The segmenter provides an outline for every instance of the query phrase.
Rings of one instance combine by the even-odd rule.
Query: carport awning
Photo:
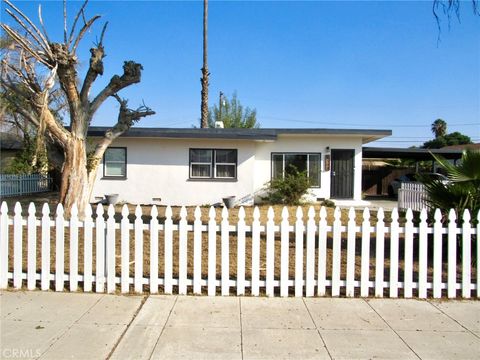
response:
[[[462,150],[442,149],[428,149],[406,148],[390,148],[368,147],[363,147],[363,159],[398,159],[427,160],[434,160],[431,154],[439,155],[447,159],[460,159],[462,155]]]

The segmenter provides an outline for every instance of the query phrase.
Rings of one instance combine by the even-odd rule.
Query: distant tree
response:
[[[445,135],[447,130],[447,124],[444,120],[440,119],[437,119],[432,123],[431,128],[432,133],[436,136],[434,137],[437,138]]]
[[[259,128],[260,124],[256,120],[256,109],[252,109],[248,107],[244,108],[238,99],[236,93],[234,93],[231,99],[225,98],[225,101],[222,101],[221,110],[219,106],[215,105],[209,109],[208,118],[208,127],[213,128],[216,121],[223,121],[225,128]]]
[[[437,149],[442,148],[446,146],[459,145],[467,144],[471,144],[473,142],[469,136],[462,134],[458,132],[452,132],[454,133],[447,134],[443,136],[440,136],[432,140],[428,141],[423,144],[422,148],[427,149]]]

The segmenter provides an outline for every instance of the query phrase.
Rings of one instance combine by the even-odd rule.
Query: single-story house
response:
[[[272,178],[284,176],[291,164],[301,171],[307,171],[312,186],[309,197],[314,200],[331,198],[361,200],[362,184],[362,145],[391,135],[391,130],[303,129],[254,129],[142,128],[132,128],[114,142],[107,150],[99,168],[91,200],[95,201],[107,194],[119,194],[118,200],[138,204],[205,205],[221,202],[222,198],[234,196],[237,204],[253,204],[264,190],[266,185]],[[88,132],[92,138],[103,136],[107,128],[93,127]]]

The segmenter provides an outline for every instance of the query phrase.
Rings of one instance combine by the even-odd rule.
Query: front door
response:
[[[353,198],[354,180],[354,156],[355,152],[354,150],[336,149],[332,149],[331,158],[331,197],[339,199],[349,199]]]

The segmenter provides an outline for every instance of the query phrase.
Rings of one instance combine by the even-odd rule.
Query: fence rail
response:
[[[423,208],[428,208],[429,206],[427,201],[428,195],[426,190],[424,184],[417,182],[403,182],[398,192],[398,206],[400,210],[406,210],[410,208],[414,211],[420,212]]]
[[[230,225],[228,210],[224,207],[220,224],[216,222],[215,208],[209,208],[209,220],[202,224],[200,207],[195,209],[193,221],[188,221],[186,207],[181,208],[179,220],[174,223],[171,206],[166,208],[164,220],[159,221],[157,206],[151,207],[151,220],[142,220],[142,209],[137,205],[133,223],[126,205],[122,208],[120,220],[116,222],[114,206],[110,205],[105,213],[103,205],[98,205],[94,215],[91,206],[87,207],[84,220],[79,219],[77,208],[72,209],[70,219],[65,219],[63,209],[60,204],[53,219],[47,204],[43,205],[41,218],[37,218],[35,205],[31,203],[24,218],[19,202],[15,205],[12,217],[5,202],[0,207],[0,288],[7,288],[12,281],[13,288],[48,289],[77,291],[81,285],[82,291],[113,292],[188,293],[214,295],[259,295],[264,293],[268,296],[365,296],[413,297],[480,297],[480,245],[480,212],[473,223],[468,209],[458,221],[454,210],[450,211],[447,227],[443,225],[440,210],[436,211],[433,225],[427,224],[427,210],[422,210],[418,225],[414,224],[412,211],[408,210],[401,222],[395,208],[386,222],[383,210],[379,210],[373,224],[368,207],[364,211],[359,223],[354,209],[348,211],[348,221],[343,223],[340,209],[335,209],[332,222],[328,220],[327,211],[323,206],[317,214],[312,206],[304,217],[302,208],[296,208],[296,221],[290,225],[288,208],[283,209],[280,224],[274,224],[275,212],[269,207],[266,222],[262,224],[258,207],[253,210],[253,220],[247,224],[244,207],[238,209],[238,222]]]
[[[52,178],[49,176],[39,174],[21,175],[0,174],[0,196],[4,197],[22,195],[30,194],[35,193],[46,192],[50,190],[52,186]]]

